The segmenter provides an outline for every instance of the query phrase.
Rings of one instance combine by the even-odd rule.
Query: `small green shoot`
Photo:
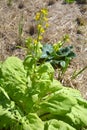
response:
[[[23,29],[24,23],[23,18],[23,14],[22,14],[20,19],[18,28],[19,38],[20,43],[22,40]]]
[[[70,4],[76,1],[74,0],[65,0],[65,3],[69,3]]]
[[[87,0],[64,0],[65,3],[71,4],[75,2],[75,1],[79,4],[87,4]]]
[[[85,66],[85,67],[78,71],[79,72],[75,71],[74,72],[71,78],[74,79],[79,75],[86,69],[87,69],[87,66]]]
[[[8,0],[7,5],[10,6],[12,5],[12,0]]]

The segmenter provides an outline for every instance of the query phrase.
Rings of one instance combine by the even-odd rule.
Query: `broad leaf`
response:
[[[2,73],[2,78],[4,79],[3,84],[2,82],[3,87],[8,94],[11,99],[15,101],[17,102],[15,103],[19,104],[17,105],[22,107],[20,108],[24,110],[22,111],[27,111],[25,112],[29,111],[29,105],[30,107],[29,98],[29,89],[27,88],[32,85],[28,83],[28,87],[27,86],[27,82],[28,82],[26,77],[27,75],[26,70],[25,72],[23,64],[21,60],[15,57],[9,57],[2,65],[1,69]]]
[[[49,54],[50,55],[53,51],[53,48],[51,44],[46,44],[44,45],[43,46],[42,50],[42,54],[41,58],[47,58]]]
[[[71,88],[65,87],[58,81],[54,79],[54,70],[50,63],[45,63],[41,65],[36,66],[35,70],[33,72],[33,67],[34,63],[32,61],[34,60],[30,57],[27,57],[24,61],[24,62],[16,57],[9,57],[6,61],[1,64],[0,73],[0,129],[19,130],[58,130],[79,130],[79,129],[87,126],[87,101],[83,99],[79,91]],[[31,67],[32,65],[32,69],[30,69]]]
[[[55,119],[53,119],[51,120],[47,122],[46,122],[45,126],[45,130],[77,130],[68,124],[62,121],[59,121]]]

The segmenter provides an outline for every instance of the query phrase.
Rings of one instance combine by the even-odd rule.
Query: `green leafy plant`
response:
[[[87,101],[81,97],[81,95],[79,91],[66,87],[62,86],[59,81],[58,81],[53,78],[54,72],[54,70],[50,63],[45,63],[39,66],[36,66],[35,70],[33,71],[34,64],[33,59],[32,57],[28,57],[24,59],[24,61],[21,60],[16,57],[9,57],[7,60],[2,63],[1,62],[0,73],[0,128],[1,130],[4,128],[5,130],[9,129],[10,130],[39,130],[54,130],[52,129],[59,130],[63,129],[66,130],[78,130],[81,128],[85,127],[87,124]]]
[[[52,44],[47,44],[43,45],[42,52],[42,54],[39,61],[44,62],[45,61],[46,62],[50,62],[54,68],[59,68],[63,74],[67,69],[69,64],[72,59],[73,58],[77,55],[72,51],[73,47],[74,46],[69,46],[63,47],[63,45],[67,39],[68,37],[66,36],[68,35],[64,36],[63,40],[58,42],[58,43],[51,45]]]

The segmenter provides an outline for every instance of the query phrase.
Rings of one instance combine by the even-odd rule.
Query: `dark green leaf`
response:
[[[41,58],[47,58],[49,54],[50,55],[53,51],[53,46],[50,44],[46,44],[44,45],[43,46],[42,50],[42,54]]]
[[[63,57],[65,56],[69,56],[67,55],[71,52],[72,46],[69,46],[62,48],[56,53],[59,55]]]

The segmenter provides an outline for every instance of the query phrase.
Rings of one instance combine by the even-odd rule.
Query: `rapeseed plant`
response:
[[[46,9],[42,9],[38,12],[37,12],[35,17],[36,25],[37,35],[35,39],[31,38],[33,37],[26,39],[26,41],[27,51],[28,55],[32,55],[35,62],[35,66],[36,66],[38,61],[41,56],[42,50],[41,51],[42,47],[42,46],[41,42],[43,38],[43,34],[44,34],[46,29],[49,27],[48,20],[47,15],[48,17],[48,10]]]
[[[30,53],[34,52],[35,53],[35,57],[37,57],[38,53],[37,55],[37,52],[39,48],[40,50],[39,45],[42,46],[40,45],[43,38],[43,34],[44,34],[46,29],[49,27],[47,15],[48,15],[48,10],[46,9],[42,9],[38,12],[37,12],[35,17],[36,25],[37,35],[35,39],[30,38],[26,39],[26,43],[28,48],[28,53],[30,49],[31,50]],[[33,40],[28,40],[31,39]],[[33,43],[33,47],[32,45]]]

